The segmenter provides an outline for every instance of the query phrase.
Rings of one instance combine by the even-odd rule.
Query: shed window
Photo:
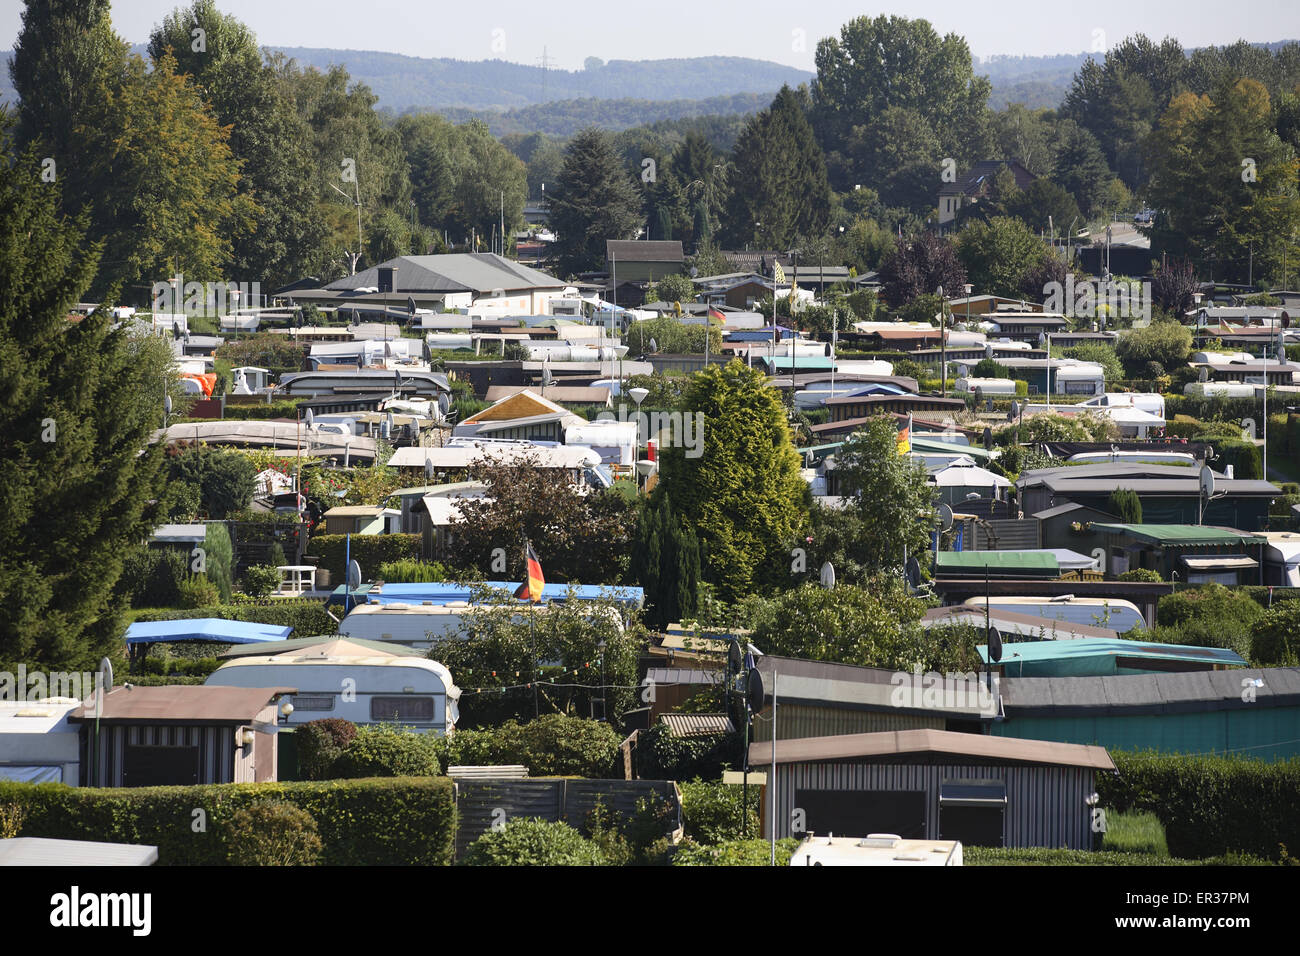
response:
[[[371,699],[370,714],[372,721],[433,721],[435,717],[435,702],[432,696],[418,696],[402,695],[400,696],[376,696]]]
[[[1002,846],[1004,841],[1004,818],[1007,801],[1005,784],[998,780],[979,779],[975,780],[943,780],[940,789],[940,840],[958,840],[967,845],[986,846]]]

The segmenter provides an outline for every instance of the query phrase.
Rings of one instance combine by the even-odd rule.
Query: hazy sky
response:
[[[719,3],[681,0],[613,4],[591,0],[495,0],[485,3],[398,0],[222,0],[220,8],[249,24],[264,45],[382,50],[415,56],[505,60],[539,65],[544,49],[553,67],[578,70],[588,55],[607,59],[651,59],[713,55],[747,56],[811,70],[816,43],[855,16],[888,13],[929,20],[940,33],[956,32],[966,38],[974,55],[1041,55],[1095,50],[1139,31],[1157,39],[1172,35],[1188,48],[1237,40],[1262,41],[1300,38],[1300,5],[1294,0],[1249,0],[1239,3],[1205,0],[1098,0],[1085,4],[1049,3],[1042,0],[1009,0],[989,5],[960,0],[927,0],[877,7],[837,0],[820,0],[804,5],[764,0]],[[112,17],[118,33],[133,43],[145,41],[152,26],[179,4],[174,0],[114,0]],[[0,43],[11,48],[20,28],[21,0],[0,0]]]

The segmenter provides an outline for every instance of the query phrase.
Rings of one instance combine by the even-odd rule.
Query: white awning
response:
[[[1183,557],[1182,561],[1190,570],[1230,570],[1256,568],[1259,563],[1255,560],[1243,555],[1224,555],[1220,556]]]

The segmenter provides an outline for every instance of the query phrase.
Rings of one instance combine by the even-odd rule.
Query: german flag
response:
[[[907,455],[911,450],[911,445],[910,436],[912,424],[912,416],[909,412],[906,422],[899,431],[897,437],[897,453],[900,455]]]
[[[524,555],[525,561],[525,579],[513,595],[518,599],[533,602],[541,602],[545,582],[540,562],[530,542],[526,542]]]
[[[707,315],[708,319],[717,321],[717,322],[725,324],[725,315],[718,308],[708,308]]]

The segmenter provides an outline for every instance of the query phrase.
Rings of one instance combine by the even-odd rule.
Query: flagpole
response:
[[[535,630],[535,613],[536,607],[530,605],[530,650],[533,660],[533,667],[534,671],[533,678],[534,699],[535,711],[535,720],[539,715],[539,693],[537,681],[538,677],[538,667],[534,636]]]

